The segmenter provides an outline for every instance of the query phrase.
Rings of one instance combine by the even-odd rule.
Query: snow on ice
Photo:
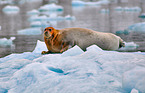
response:
[[[36,47],[33,52],[27,52],[20,54],[12,54],[3,58],[0,58],[0,93],[84,93],[82,92],[89,93],[145,93],[144,85],[145,87],[145,56],[141,53],[139,54],[135,53],[128,53],[113,51],[105,51],[101,49],[95,45],[88,47],[86,52],[80,49],[77,45],[61,54],[53,54],[41,55],[41,51],[45,51],[47,50],[46,46],[44,42],[38,41]]]

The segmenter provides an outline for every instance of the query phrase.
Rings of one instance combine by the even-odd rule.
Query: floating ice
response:
[[[109,13],[109,9],[102,9],[101,8],[100,13]]]
[[[1,27],[0,25],[0,29],[1,31]]]
[[[143,23],[137,23],[132,25],[127,28],[128,31],[137,32],[141,32],[145,33],[145,22],[141,22]]]
[[[79,92],[86,93],[130,93],[128,92],[135,93],[145,93],[144,85],[145,87],[145,78],[144,80],[145,74],[145,55],[133,53],[127,53],[111,51],[105,51],[94,45],[87,48],[87,51],[84,52],[77,46],[74,47],[61,54],[55,54],[41,55],[40,52],[44,50],[47,50],[44,42],[37,41],[37,45],[33,52],[28,52],[20,54],[12,54],[3,58],[0,58],[0,92],[3,93],[40,93],[81,93]]]
[[[63,7],[59,5],[57,5],[53,3],[54,4],[49,4],[42,6],[38,9],[40,12],[53,11],[63,11]]]
[[[5,38],[1,38],[0,41],[0,46],[4,47],[7,46],[11,46],[13,44],[13,40],[15,40],[15,37],[10,37],[10,39]]]
[[[45,28],[50,26],[50,24],[46,22],[37,21],[35,22],[36,21],[30,23],[31,28],[32,27],[38,27]]]
[[[117,7],[113,10],[119,11],[123,11],[124,9],[123,8],[118,6],[119,7]]]
[[[39,13],[39,11],[34,9],[35,10],[28,11],[27,14],[30,15],[38,15]]]
[[[140,46],[138,45],[133,42],[125,42],[125,47],[120,48],[119,51],[134,51]]]
[[[128,35],[130,32],[129,31],[125,29],[126,30],[120,30],[116,31],[116,35],[122,35],[120,34]]]
[[[75,16],[68,15],[64,17],[66,18],[64,19],[69,20],[75,20],[76,19]]]
[[[21,35],[41,35],[41,32],[42,34],[41,28],[28,28],[21,30],[17,31],[18,34]]]
[[[141,10],[141,8],[136,6],[137,7],[119,7],[121,6],[117,7],[113,10],[117,11],[121,11],[132,12],[140,12]]]
[[[53,14],[48,17],[46,15],[40,16],[36,16],[38,15],[30,17],[28,20],[31,21],[56,21],[69,20],[75,20],[75,17],[73,16],[68,15],[64,17],[62,16],[60,16],[54,15]]]
[[[20,11],[19,7],[15,6],[12,6],[9,5],[5,6],[2,10],[4,11],[2,12],[9,13],[18,13]]]
[[[145,18],[145,13],[143,13],[138,17],[141,18]]]
[[[29,2],[34,2],[43,1],[41,0],[18,0],[17,3],[22,4],[27,3],[25,2],[31,3]]]
[[[86,2],[79,0],[73,0],[72,2],[72,6],[98,6],[102,4],[108,4],[110,2],[107,0],[101,0],[97,2]]]
[[[0,4],[12,4],[13,0],[0,0]]]

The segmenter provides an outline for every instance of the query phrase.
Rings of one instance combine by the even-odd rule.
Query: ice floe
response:
[[[75,17],[73,16],[68,15],[64,17],[63,16],[51,15],[49,17],[45,15],[41,16],[35,15],[37,16],[32,16],[27,20],[32,21],[56,21],[69,20],[75,20]]]
[[[20,35],[41,35],[42,33],[41,28],[28,28],[24,29],[18,31],[16,32]]]
[[[49,4],[42,6],[38,9],[40,12],[53,11],[63,11],[63,7],[59,5],[56,5],[54,2],[53,4]]]
[[[137,23],[132,25],[127,28],[128,31],[135,32],[140,32],[138,33],[142,32],[140,33],[145,33],[145,22],[141,22],[143,23]]]
[[[72,2],[72,6],[100,6],[102,4],[108,4],[110,2],[107,0],[102,0],[95,2],[87,2],[79,0],[73,0]]]
[[[0,4],[12,4],[13,0],[0,0]]]
[[[119,51],[136,51],[136,50],[139,46],[139,45],[133,42],[125,42],[125,47],[120,48]]]
[[[2,47],[11,46],[13,44],[13,40],[15,40],[15,37],[10,37],[10,39],[4,38],[0,38],[0,46]]]
[[[35,9],[34,10],[28,11],[27,14],[30,15],[38,15],[39,13],[39,11]]]
[[[141,18],[145,18],[145,13],[143,13],[138,17]]]
[[[100,13],[109,13],[110,12],[109,9],[102,9],[101,8]]]
[[[9,14],[13,13],[17,13],[21,10],[20,9],[18,6],[14,6],[8,5],[6,6],[1,10],[6,13],[11,13]]]
[[[121,7],[119,6],[114,9],[116,11],[120,11],[133,12],[140,12],[141,10],[141,8],[137,6],[135,7]]]
[[[38,21],[34,22],[36,21],[30,23],[31,28],[32,27],[36,27],[40,28],[38,27],[45,28],[50,26],[50,23],[43,21],[44,22]]]
[[[113,51],[105,51],[99,48],[98,46],[94,45],[87,48],[87,51],[83,51],[77,46],[73,47],[61,54],[55,54],[41,55],[41,51],[47,50],[44,42],[38,41],[36,47],[33,52],[27,52],[19,54],[12,54],[3,58],[0,58],[0,92],[3,93],[60,93],[78,93],[82,92],[91,93],[145,93],[144,85],[145,87],[145,55],[133,53],[128,53]]]

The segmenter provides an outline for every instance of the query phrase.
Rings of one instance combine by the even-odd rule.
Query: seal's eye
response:
[[[53,29],[49,29],[50,33],[52,30]]]
[[[43,30],[46,31],[46,29]]]

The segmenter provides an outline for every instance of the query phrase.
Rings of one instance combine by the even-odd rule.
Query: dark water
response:
[[[61,3],[61,4],[64,8],[63,16],[70,14],[76,17],[76,20],[74,21],[57,21],[55,27],[58,28],[74,27],[78,27],[87,28],[103,32],[109,32],[114,33],[119,30],[123,30],[127,28],[129,26],[135,23],[144,22],[145,20],[143,19],[138,18],[138,17],[141,13],[145,13],[145,2],[141,2],[141,0],[128,0],[128,2],[123,3],[117,2],[119,3],[112,3],[107,5],[103,5],[99,7],[91,7],[75,8],[73,7],[69,4]],[[0,47],[0,57],[3,57],[9,54],[14,53],[20,53],[29,51],[33,51],[34,47],[35,49],[36,41],[38,40],[42,40],[43,42],[43,35],[31,36],[23,35],[19,35],[18,36],[17,31],[23,29],[28,28],[30,27],[30,23],[27,21],[28,17],[28,15],[26,15],[27,11],[29,11],[33,9],[38,9],[44,3],[40,2],[31,3],[25,3],[17,6],[21,7],[20,8],[20,12],[17,14],[12,15],[10,14],[6,14],[2,12],[2,8],[6,5],[0,5],[0,25],[2,29],[0,31],[0,38],[5,38],[3,37],[9,38],[13,36],[17,38],[13,41],[14,45],[11,47]],[[145,51],[145,34],[143,33],[131,33],[127,35],[122,34],[120,37],[127,42],[134,42],[140,46],[136,51]],[[141,12],[118,12],[114,11],[114,8],[118,6],[126,7],[133,7],[138,6],[143,9],[142,10]],[[98,12],[102,9],[110,9],[110,13],[102,13]]]

